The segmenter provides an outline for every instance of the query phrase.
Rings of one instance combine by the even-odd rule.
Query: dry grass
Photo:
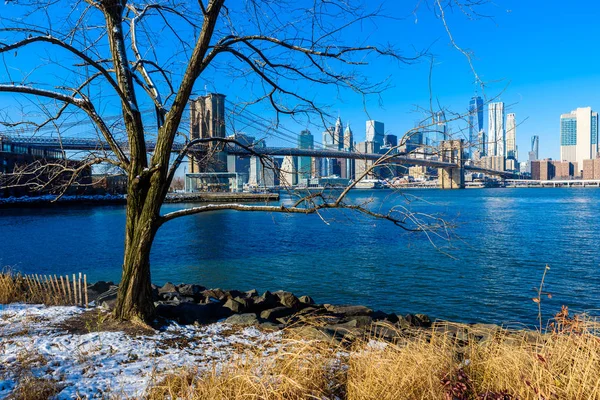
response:
[[[62,305],[73,304],[73,302],[60,292],[57,287],[49,282],[45,282],[41,280],[37,281],[32,277],[12,272],[9,270],[5,270],[0,273],[0,304],[6,304],[18,302],[52,305]]]
[[[236,400],[263,399],[268,400],[291,399],[324,399],[338,397],[343,398],[343,386],[336,383],[344,381],[343,374],[336,365],[336,349],[323,342],[314,341],[304,342],[294,340],[286,344],[276,355],[269,357],[256,353],[246,353],[240,356],[233,362],[218,369],[214,368],[210,371],[186,370],[178,371],[163,378],[159,383],[152,387],[147,398],[153,400],[168,398],[187,400]]]
[[[33,377],[31,376],[26,376],[20,380],[16,387],[7,398],[7,400],[46,400],[51,398],[60,392],[61,388],[57,382],[53,380]]]
[[[395,343],[384,343],[373,338],[356,342],[351,349],[344,349],[329,342],[294,340],[275,355],[265,357],[259,354],[246,354],[220,369],[210,371],[190,370],[178,371],[164,378],[150,390],[149,399],[178,398],[189,400],[196,399],[266,399],[270,400],[291,399],[414,400],[481,400],[600,399],[600,338],[588,330],[575,332],[571,330],[551,331],[543,334],[531,331],[487,330],[485,340],[481,340],[481,333],[463,325],[457,325],[467,334],[458,340],[452,335],[438,331],[424,330],[412,332],[410,336]]]

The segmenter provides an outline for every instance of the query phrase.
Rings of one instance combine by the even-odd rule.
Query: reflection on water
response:
[[[214,287],[268,290],[285,289],[312,296],[321,302],[358,303],[389,311],[428,313],[436,317],[467,321],[514,321],[534,323],[537,313],[536,305],[531,301],[546,263],[552,266],[547,278],[548,289],[554,296],[543,303],[548,312],[558,310],[562,303],[578,310],[599,308],[600,293],[598,238],[600,234],[600,190],[584,189],[497,189],[453,191],[411,190],[400,195],[390,191],[350,193],[353,201],[370,202],[372,208],[386,210],[393,206],[407,206],[411,211],[444,215],[445,219],[456,222],[455,238],[449,246],[440,240],[436,241],[450,256],[436,250],[425,236],[405,232],[384,221],[375,221],[347,211],[328,211],[322,215],[329,223],[316,216],[229,212],[219,212],[182,218],[165,224],[157,236],[151,259],[153,282],[195,282]],[[85,272],[92,279],[119,280],[123,247],[124,208],[119,206],[0,211],[0,265],[12,266],[24,272],[50,273]],[[165,205],[165,211],[177,209],[183,205]]]

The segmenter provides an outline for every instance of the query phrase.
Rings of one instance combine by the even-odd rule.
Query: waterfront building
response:
[[[600,180],[600,158],[594,158],[596,159],[583,160],[583,179],[588,180]]]
[[[484,148],[485,144],[485,140],[481,140],[484,134],[483,127],[483,99],[479,96],[473,96],[469,103],[469,114],[468,118],[469,128],[469,140],[468,159],[474,159],[475,153],[476,151],[479,158],[485,156],[486,152]]]
[[[297,165],[298,157],[292,156],[284,156],[279,175],[280,179],[280,186],[285,187],[296,186],[298,183]]]
[[[506,159],[518,160],[518,149],[516,143],[516,130],[517,126],[515,113],[509,113],[506,117]]]
[[[353,133],[350,127],[350,124],[348,123],[344,131],[343,150],[349,152],[355,151],[354,150]],[[346,159],[342,161],[345,166],[346,167],[342,169],[341,178],[354,179],[355,169],[355,160],[351,159]]]
[[[274,160],[266,158],[261,159],[253,155],[250,159],[250,171],[248,185],[256,187],[273,187],[275,184],[275,173],[277,166]]]
[[[381,147],[384,143],[384,124],[385,123],[373,120],[366,121],[366,142],[372,142],[376,143]]]
[[[63,152],[57,149],[49,149],[32,145],[5,143],[0,135],[0,198],[9,197],[34,196],[59,192],[64,189],[64,185],[70,185],[67,194],[86,194],[86,188],[92,184],[92,168],[85,165],[83,161],[65,159]],[[11,175],[25,166],[34,163],[39,163],[40,174],[35,176],[35,183],[44,182],[45,186],[41,189],[25,184],[31,180],[26,175],[16,176]],[[47,164],[61,166],[66,172],[57,174],[57,168],[42,168]],[[71,172],[76,169],[80,170],[74,181],[70,181],[73,176]]]
[[[312,172],[312,158],[304,156],[305,157],[298,157],[297,165],[297,169],[298,179],[310,179]],[[302,130],[298,138],[298,149],[314,149],[314,138],[309,130]]]
[[[250,167],[250,157],[247,156],[227,155],[227,172],[232,173],[236,173],[240,181],[237,186],[248,183]],[[249,136],[243,133],[237,133],[228,137],[245,146],[252,146],[256,142],[256,138],[252,136]]]
[[[579,168],[583,168],[583,161],[587,159],[595,159],[598,152],[598,113],[593,111],[590,106],[589,107],[578,108],[570,113],[561,115],[560,119],[561,145],[560,152],[561,160],[573,162],[578,164]]]
[[[484,156],[479,160],[478,165],[483,168],[500,171],[505,171],[506,169],[505,158],[502,156]]]
[[[506,157],[505,147],[506,143],[506,139],[504,125],[504,120],[505,116],[504,111],[504,102],[497,102],[495,103],[490,103],[488,107],[489,111],[488,120],[488,133],[489,144],[488,148],[489,152],[488,156],[502,157]]]
[[[414,152],[420,148],[424,145],[424,132],[416,128],[418,130],[413,130],[409,132],[406,138],[405,142],[404,151],[408,153]]]
[[[535,135],[531,137],[531,142],[530,157],[529,156],[530,161],[539,159],[539,136]],[[531,153],[533,153],[533,159],[531,158],[532,154]]]
[[[373,153],[379,153],[380,147],[378,143],[370,141],[366,141],[364,142],[360,142],[356,144],[356,152],[366,154]],[[357,179],[370,168],[372,167],[375,161],[371,160],[361,159],[357,159],[355,162],[355,178]],[[365,176],[365,179],[374,179],[376,175],[376,171],[372,170]]]
[[[398,137],[395,135],[390,134],[386,134],[385,136],[384,134],[384,142],[383,146],[387,148],[391,148],[399,146],[398,145]]]

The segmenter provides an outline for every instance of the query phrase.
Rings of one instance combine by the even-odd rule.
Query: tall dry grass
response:
[[[69,300],[58,291],[52,289],[52,285],[44,282],[40,283],[27,276],[17,273],[12,272],[9,270],[0,271],[0,304],[6,304],[18,302],[22,302],[51,305],[61,305],[72,304]]]
[[[260,353],[242,353],[232,363],[207,371],[200,371],[196,369],[177,371],[164,377],[150,388],[147,398],[153,400],[169,398],[187,400],[236,400],[263,399],[268,400],[291,399],[317,399],[344,398],[343,387],[340,383],[344,381],[344,372],[339,367],[335,348],[324,342],[291,340],[275,355],[266,357]]]
[[[358,341],[350,348],[343,348],[327,342],[296,340],[274,355],[246,354],[219,369],[208,371],[192,370],[178,371],[160,380],[149,392],[148,399],[178,398],[187,400],[204,399],[226,400],[256,399],[279,400],[287,399],[410,400],[482,400],[539,400],[544,399],[569,400],[600,399],[600,338],[590,329],[561,329],[543,333],[528,331],[489,330],[483,334],[465,325],[457,325],[465,334],[457,338],[446,331],[428,330],[414,331],[394,343],[384,342],[373,336]]]

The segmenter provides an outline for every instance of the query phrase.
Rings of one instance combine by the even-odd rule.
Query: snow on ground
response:
[[[280,332],[265,333],[253,327],[249,327],[235,331],[228,325],[220,322],[205,326],[183,326],[173,323],[154,335],[131,336],[121,332],[93,332],[79,335],[70,333],[57,327],[56,325],[85,311],[76,307],[48,307],[40,305],[13,304],[6,306],[0,305],[0,398],[5,397],[15,387],[17,374],[22,370],[31,370],[33,376],[57,380],[66,386],[56,398],[65,399],[80,397],[102,397],[103,393],[124,398],[141,396],[153,378],[185,366],[203,369],[218,368],[219,364],[228,361],[245,349],[261,350],[266,354],[275,352],[281,343],[282,337]]]

